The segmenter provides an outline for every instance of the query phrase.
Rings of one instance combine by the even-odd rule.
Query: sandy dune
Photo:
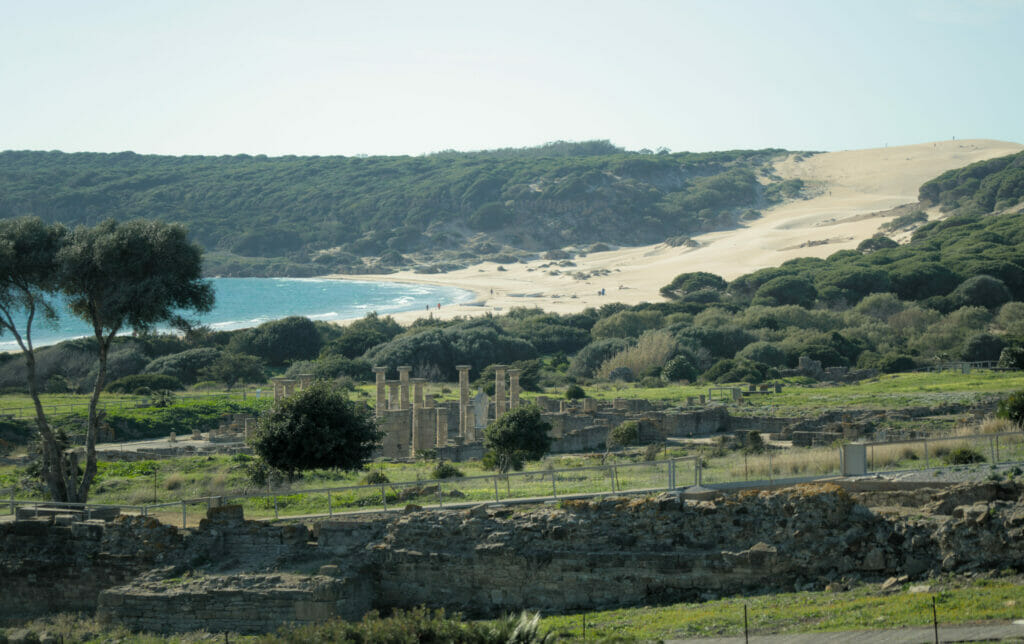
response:
[[[563,314],[616,301],[631,304],[661,300],[658,290],[680,272],[709,271],[729,279],[797,257],[825,257],[841,249],[854,248],[861,241],[873,235],[888,218],[880,213],[900,205],[916,202],[919,185],[943,172],[982,160],[1015,153],[1024,149],[1020,144],[989,140],[957,140],[898,147],[825,153],[798,160],[793,155],[777,164],[777,173],[784,178],[801,178],[815,197],[789,203],[764,211],[763,217],[740,229],[699,235],[700,248],[670,247],[664,244],[624,248],[575,258],[576,267],[540,266],[552,263],[545,260],[503,266],[486,263],[446,274],[422,275],[407,271],[373,278],[383,280],[456,286],[477,292],[475,305],[448,306],[439,310],[407,312],[393,316],[404,324],[426,315],[449,317],[505,312],[513,307],[534,306]],[[607,275],[576,279],[573,273],[609,270]]]

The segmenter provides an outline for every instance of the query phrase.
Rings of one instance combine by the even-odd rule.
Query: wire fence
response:
[[[1014,465],[1024,461],[1024,432],[1005,432],[1001,433],[935,437],[925,437],[907,440],[865,443],[868,472],[875,473],[927,470],[943,467],[960,467],[988,465],[994,468],[1004,465]]]
[[[157,502],[157,476],[153,473],[153,503],[115,504],[61,504],[40,500],[17,500],[15,488],[1,491],[0,514],[30,516],[73,511],[87,515],[109,512],[118,507],[122,512],[150,516],[185,527],[195,524],[210,507],[230,503],[242,504],[246,517],[260,519],[329,516],[347,513],[388,511],[412,505],[439,508],[487,503],[523,503],[624,494],[639,494],[697,486],[725,488],[786,485],[843,475],[842,447],[819,448],[769,449],[761,453],[733,452],[724,457],[711,459],[709,454],[634,463],[615,463],[575,468],[537,470],[457,478],[423,480],[297,490],[287,485],[262,491],[225,492],[217,495]],[[1024,432],[1002,433],[864,443],[866,474],[911,472],[946,469],[991,468],[990,477],[1003,477],[999,467],[1024,464]]]
[[[269,489],[265,492],[230,492],[219,495],[140,505],[73,504],[14,499],[12,490],[6,491],[11,497],[3,504],[7,513],[26,517],[69,513],[98,514],[118,506],[125,513],[157,517],[163,521],[187,527],[196,523],[210,507],[231,503],[241,504],[247,517],[269,519],[323,516],[356,512],[378,512],[403,508],[410,504],[425,507],[445,507],[475,505],[482,503],[533,502],[633,493],[647,493],[689,486],[700,476],[695,473],[699,466],[696,456],[668,460],[563,469],[551,469],[469,477],[309,489]]]

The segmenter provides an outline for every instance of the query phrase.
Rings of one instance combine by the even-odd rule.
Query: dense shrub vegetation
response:
[[[309,374],[350,388],[352,381],[372,380],[371,366],[412,365],[414,376],[454,382],[457,364],[470,364],[478,386],[493,387],[493,364],[508,364],[522,370],[519,382],[526,391],[555,386],[583,385],[595,378],[653,385],[665,382],[762,382],[796,366],[801,355],[819,360],[824,367],[872,368],[890,374],[945,360],[997,361],[1006,368],[1024,368],[1024,216],[1012,213],[991,214],[964,212],[991,175],[999,174],[1003,192],[997,203],[1007,202],[1022,157],[1018,156],[947,173],[922,187],[922,196],[957,208],[957,214],[919,226],[907,244],[874,243],[823,258],[799,258],[727,281],[709,273],[693,272],[676,276],[661,290],[669,301],[632,306],[616,303],[564,316],[534,308],[516,308],[500,316],[447,320],[424,319],[406,327],[374,312],[344,328],[303,318],[287,318],[242,331],[193,330],[185,336],[145,335],[118,339],[110,351],[111,390],[169,389],[211,379],[227,385],[241,372],[248,383],[265,376]],[[90,385],[97,369],[94,340],[80,339],[37,350],[38,376],[50,392],[81,391]],[[654,172],[665,163],[682,163],[680,155],[631,155],[584,147],[559,160],[601,167],[617,154],[628,161],[616,173]],[[0,355],[0,389],[24,391],[25,366],[21,358]],[[465,157],[483,163],[487,159],[533,159],[539,166],[554,161],[522,152]],[[719,157],[692,156],[716,167],[754,157],[733,153]],[[136,374],[169,378],[143,382]]]
[[[120,153],[0,152],[0,218],[31,215],[73,226],[109,217],[121,220],[143,217],[184,223],[207,252],[207,272],[219,275],[308,275],[405,265],[404,254],[419,253],[427,258],[446,250],[478,257],[496,253],[504,245],[533,251],[594,242],[653,243],[669,237],[732,226],[749,210],[799,194],[800,187],[787,182],[784,189],[773,189],[766,164],[782,150],[650,154],[624,151],[603,140],[580,143],[556,143],[534,148],[461,153],[449,151],[418,157],[267,157],[263,156],[177,157]],[[482,231],[487,237],[468,243],[468,238]],[[770,184],[766,190],[758,180],[759,176]]]

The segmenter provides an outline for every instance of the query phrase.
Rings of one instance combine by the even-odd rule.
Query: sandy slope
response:
[[[898,147],[826,153],[799,160],[791,156],[777,164],[777,172],[784,178],[802,178],[817,196],[766,210],[763,217],[740,229],[706,234],[694,238],[702,244],[701,248],[669,247],[664,244],[624,248],[575,258],[577,266],[540,268],[547,260],[503,266],[487,263],[442,275],[421,275],[406,271],[373,279],[406,282],[422,282],[455,286],[476,291],[478,298],[474,305],[448,306],[428,314],[447,317],[505,311],[516,306],[536,306],[563,314],[616,301],[632,304],[662,300],[657,290],[679,273],[701,270],[716,273],[728,279],[796,257],[809,256],[824,257],[842,249],[854,248],[860,241],[873,235],[887,219],[881,212],[917,200],[918,186],[945,171],[1024,149],[1020,144],[989,140],[957,140]],[[393,316],[405,324],[429,313],[425,311],[413,311]],[[570,273],[603,269],[610,274],[578,280]],[[549,274],[553,268],[563,272],[557,276]],[[597,295],[604,288],[607,295]]]

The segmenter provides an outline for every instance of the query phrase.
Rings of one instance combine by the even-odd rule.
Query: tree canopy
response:
[[[293,395],[278,402],[270,412],[261,416],[252,447],[266,464],[292,477],[304,470],[335,468],[345,470],[359,469],[370,459],[382,436],[368,408],[360,408],[342,392],[327,382],[319,381]]]
[[[542,419],[540,409],[535,406],[522,406],[505,413],[486,427],[483,432],[484,447],[496,456],[498,469],[503,472],[513,469],[517,470],[522,469],[524,461],[537,460],[549,452],[552,440],[549,434],[552,425]]]
[[[8,151],[0,153],[0,219],[30,212],[49,222],[61,221],[70,226],[93,223],[109,216],[121,221],[144,217],[188,225],[194,239],[208,251],[209,274],[240,276],[287,275],[301,276],[339,272],[359,273],[370,270],[363,258],[376,257],[375,268],[401,266],[403,253],[458,262],[460,254],[490,255],[503,245],[534,252],[581,242],[654,243],[675,236],[734,226],[744,212],[787,197],[786,193],[764,189],[760,181],[776,183],[770,164],[783,150],[648,154],[620,149],[603,140],[578,143],[559,142],[533,148],[466,152],[447,151],[416,157],[184,156]],[[483,230],[483,240],[467,238]]]

